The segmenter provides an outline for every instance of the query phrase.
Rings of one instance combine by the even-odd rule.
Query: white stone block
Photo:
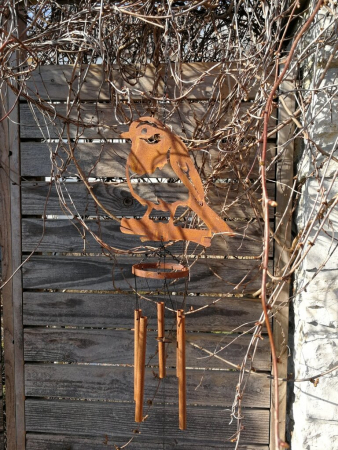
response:
[[[338,163],[326,155],[327,154],[338,158],[338,100],[336,97],[330,101],[330,97],[335,91],[338,81],[338,67],[328,69],[325,78],[320,87],[320,91],[312,98],[312,108],[310,108],[307,118],[307,123],[311,124],[307,131],[309,134],[311,141],[304,143],[304,151],[298,166],[298,177],[306,176],[317,168],[319,171],[320,176],[331,177],[338,169]],[[316,76],[318,80],[322,73],[322,69],[317,71]],[[319,146],[319,150],[312,142],[312,141]],[[321,150],[325,153],[321,154]]]
[[[324,274],[329,284],[338,274],[338,206],[334,207],[328,217],[324,221],[326,208],[324,202],[331,202],[338,193],[338,181],[333,182],[329,179],[325,180],[322,186],[323,190],[320,190],[320,185],[316,179],[309,179],[304,185],[302,191],[302,195],[297,212],[296,222],[299,230],[305,229],[306,225],[310,220],[314,220],[314,225],[305,242],[302,252],[308,252],[306,258],[302,264],[300,270],[310,272],[309,277],[315,274],[320,268],[324,269],[322,277]],[[317,215],[321,207],[323,207],[324,217],[318,219]]]
[[[338,424],[335,423],[316,421],[309,422],[302,417],[303,412],[301,407],[296,413],[295,419],[297,422],[297,428],[293,431],[291,450],[337,450],[338,446]]]

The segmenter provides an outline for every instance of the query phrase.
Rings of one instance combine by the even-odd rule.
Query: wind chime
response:
[[[126,180],[132,196],[147,209],[143,217],[139,219],[125,218],[121,220],[121,232],[128,234],[138,235],[142,241],[161,241],[163,250],[163,242],[174,241],[191,241],[206,247],[210,246],[213,233],[220,233],[224,235],[234,235],[231,229],[205,202],[204,188],[201,180],[184,142],[165,125],[165,108],[163,114],[163,122],[152,117],[142,117],[131,123],[128,132],[121,134],[121,138],[130,139],[132,144],[126,165]],[[189,193],[187,199],[174,201],[170,203],[158,198],[156,202],[143,198],[135,192],[130,177],[130,171],[139,176],[151,176],[157,169],[162,170],[168,164],[187,189]],[[136,308],[134,315],[134,336],[135,340],[134,357],[134,382],[135,422],[143,422],[143,407],[146,353],[147,325],[147,317],[143,316],[141,308]],[[187,427],[186,406],[186,373],[185,350],[185,314],[183,308],[176,310],[177,357],[176,362],[176,373],[178,380],[179,412],[179,427],[182,431]],[[132,272],[137,278],[164,280],[165,285],[169,280],[184,278],[187,282],[190,270],[179,262],[169,263],[161,260],[155,263],[147,262],[133,265]],[[159,378],[163,379],[166,375],[166,369],[165,306],[164,302],[157,302]],[[184,207],[193,211],[204,222],[206,229],[200,229],[178,226],[175,221],[175,214],[178,207]],[[170,63],[169,52],[169,20],[167,19],[164,33],[165,47],[164,55],[165,61],[165,67],[163,97],[163,105],[167,104],[167,82]],[[154,222],[150,217],[150,213],[154,210],[168,212],[170,216],[167,222]]]
[[[136,308],[134,314],[134,384],[135,418],[135,422],[142,422],[143,418],[144,390],[146,350],[147,328],[147,317],[143,316],[141,308]],[[186,373],[185,350],[185,316],[183,308],[176,311],[176,375],[178,379],[179,415],[179,427],[182,431],[186,429]],[[132,273],[138,278],[164,280],[166,287],[169,280],[184,278],[187,280],[189,276],[189,270],[183,265],[179,263],[169,263],[164,260],[159,262],[148,262],[136,264],[132,266]],[[159,378],[163,380],[166,376],[166,343],[171,341],[166,339],[165,334],[165,302],[157,302],[157,329]]]
[[[126,166],[126,179],[132,196],[148,209],[141,219],[122,218],[120,231],[127,234],[139,235],[141,241],[177,241],[191,241],[207,247],[211,245],[211,240],[213,233],[221,233],[225,235],[233,235],[231,228],[205,203],[203,185],[185,144],[161,122],[157,119],[149,117],[143,117],[131,123],[129,132],[121,134],[122,138],[131,139],[132,143]],[[153,174],[156,169],[162,169],[168,163],[173,170],[187,188],[189,192],[188,198],[170,203],[158,198],[155,202],[140,196],[134,190],[130,177],[130,171],[140,176]],[[134,395],[136,404],[135,415],[135,422],[143,422],[143,406],[146,348],[147,317],[142,316],[142,311],[138,307],[135,311],[135,356],[134,363],[135,371],[134,380],[135,390]],[[186,429],[186,390],[185,337],[185,315],[183,309],[179,309],[176,313],[177,345],[177,373],[179,388],[179,426],[182,430]],[[189,277],[189,270],[180,263],[165,263],[160,261],[155,263],[145,263],[135,264],[131,269],[136,278],[171,280]],[[165,365],[164,302],[157,303],[158,334],[159,378],[165,378]],[[195,212],[205,225],[205,229],[184,228],[175,224],[175,214],[178,207],[185,207]],[[169,212],[170,216],[167,222],[160,221],[156,222],[149,217],[152,210]]]

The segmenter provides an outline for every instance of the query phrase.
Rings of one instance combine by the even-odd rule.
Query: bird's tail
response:
[[[200,215],[201,209],[199,212],[199,216],[204,222],[207,227],[214,233],[223,233],[230,236],[234,236],[234,232],[221,217],[215,212],[206,204],[204,204],[202,209],[203,211],[203,216]]]

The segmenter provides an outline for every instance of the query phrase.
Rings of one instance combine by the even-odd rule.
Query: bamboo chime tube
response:
[[[136,395],[137,375],[138,355],[139,336],[139,332],[140,318],[142,315],[142,310],[137,308],[134,312],[134,400],[136,400]]]
[[[157,303],[157,309],[158,331],[158,343],[159,365],[159,378],[161,379],[165,378],[166,374],[165,348],[165,344],[164,340],[165,336],[164,313],[165,309],[164,306],[164,302],[161,302]]]
[[[177,351],[178,355],[178,374],[179,396],[179,427],[182,431],[186,429],[186,372],[185,349],[185,318],[183,310],[179,310],[177,316],[177,323],[178,345]]]
[[[145,369],[146,347],[147,318],[148,317],[140,317],[139,333],[138,340],[138,349],[137,354],[138,358],[137,363],[136,389],[136,395],[135,402],[136,400],[135,409],[135,422],[142,422],[143,418],[143,407],[144,389]]]

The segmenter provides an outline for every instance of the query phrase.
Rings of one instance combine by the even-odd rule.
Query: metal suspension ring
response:
[[[178,263],[158,262],[153,263],[142,263],[136,264],[132,266],[132,273],[138,277],[156,279],[170,279],[185,278],[189,276],[189,269],[183,265]],[[154,270],[148,270],[150,269],[156,269]]]

